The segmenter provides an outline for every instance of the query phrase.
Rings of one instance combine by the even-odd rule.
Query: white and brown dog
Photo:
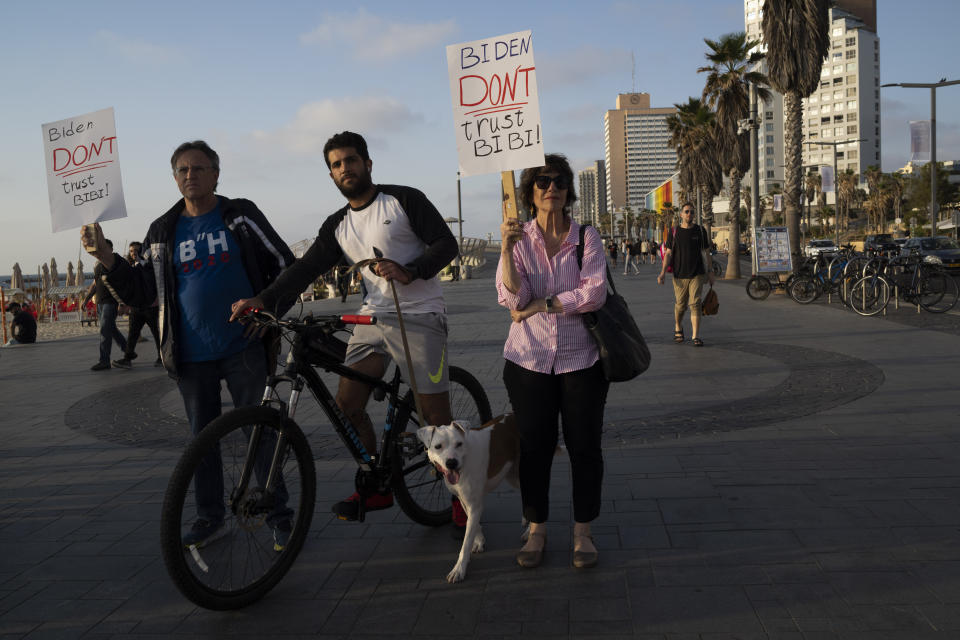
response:
[[[485,494],[493,490],[505,479],[514,487],[518,487],[519,437],[513,414],[496,417],[481,427],[471,428],[468,423],[455,421],[449,425],[421,427],[418,431],[418,437],[424,443],[430,461],[443,476],[447,488],[458,497],[467,515],[467,524],[458,560],[447,577],[447,582],[458,582],[464,579],[471,552],[483,552],[485,543],[480,521],[483,510]]]

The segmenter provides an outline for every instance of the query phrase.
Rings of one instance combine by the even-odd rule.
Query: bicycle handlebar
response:
[[[278,326],[293,330],[319,325],[327,325],[333,328],[341,328],[347,325],[371,325],[376,324],[377,320],[375,316],[354,314],[313,316],[309,315],[302,318],[290,319],[280,319],[264,309],[248,308],[240,320],[244,322],[252,322],[261,326]]]

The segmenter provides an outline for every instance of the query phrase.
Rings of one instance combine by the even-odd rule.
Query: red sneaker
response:
[[[333,505],[332,510],[340,520],[357,520],[358,516],[360,499],[359,493],[354,492],[351,496],[344,500]],[[364,508],[365,511],[371,511],[380,510],[392,507],[394,502],[392,494],[390,491],[383,493],[375,493],[367,497]]]

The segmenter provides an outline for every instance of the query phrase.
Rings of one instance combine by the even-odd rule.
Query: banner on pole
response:
[[[821,187],[821,192],[826,193],[833,193],[835,190],[835,184],[833,167],[828,165],[820,165]]]
[[[929,119],[919,121],[910,121],[911,158],[911,162],[929,162],[931,158],[930,141],[931,136],[930,123]]]
[[[127,217],[121,179],[114,111],[112,107],[94,112],[42,125],[43,145],[45,158],[52,227],[54,232],[80,227],[85,224]]]
[[[783,211],[783,194],[774,194],[773,197],[773,210],[777,212]]]
[[[544,156],[531,30],[518,32],[446,47],[460,175],[467,176],[506,171],[544,165]]]

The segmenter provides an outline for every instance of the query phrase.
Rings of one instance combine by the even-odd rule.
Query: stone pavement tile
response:
[[[602,598],[592,597],[586,594],[581,597],[570,599],[570,620],[581,622],[600,621],[604,622],[621,621],[627,621],[631,620],[629,602],[625,592],[622,598]]]
[[[960,575],[960,561],[943,561],[939,562],[922,562],[912,563],[907,570],[913,576],[935,595],[940,602],[945,604],[950,603],[960,606],[960,584],[957,580],[956,576]]]
[[[658,513],[659,509],[658,502],[654,499],[643,499],[639,500],[613,500],[613,510],[619,514],[617,517],[622,517],[623,513],[634,512],[651,512]]]
[[[651,499],[710,497],[717,496],[717,491],[707,479],[699,478],[648,479],[632,479],[628,481],[633,499]]]
[[[706,498],[666,498],[658,500],[664,524],[669,525],[702,523],[732,523],[730,510],[726,507],[722,498],[718,496]]]
[[[853,607],[853,611],[862,622],[865,629],[878,631],[897,630],[909,637],[914,633],[922,633],[937,630],[919,606],[900,604],[886,604],[884,605],[858,605]]]
[[[816,550],[821,550],[842,547],[852,552],[879,547],[892,547],[898,544],[897,539],[889,527],[869,527],[860,528],[852,527],[826,528],[794,528],[794,533],[804,547]]]
[[[786,562],[780,563],[772,562],[764,564],[763,568],[771,583],[780,584],[827,582],[827,576],[819,565],[811,559],[807,562],[799,561],[790,563]]]
[[[638,633],[701,633],[714,632],[763,633],[763,627],[742,587],[735,586],[719,587],[677,587],[632,589],[628,592],[634,631]]]
[[[933,628],[943,632],[953,632],[958,637],[960,637],[960,608],[955,604],[941,604],[926,604],[918,605],[918,608],[925,619],[929,620]]]
[[[350,636],[355,625],[358,621],[366,603],[362,600],[341,600],[336,605],[334,609],[323,623],[320,633],[334,637],[343,638]],[[366,630],[362,624],[359,630],[362,634]]]
[[[654,569],[655,580],[658,587],[713,586],[743,585],[752,584],[766,584],[770,581],[762,565],[748,565],[732,567],[680,566],[660,566]]]
[[[315,599],[307,605],[302,601],[296,600],[289,601],[274,599],[269,604],[270,614],[265,616],[259,605],[232,611],[211,611],[199,608],[180,623],[173,632],[177,635],[183,633],[203,636],[234,637],[248,635],[258,637],[282,636],[290,634],[317,634],[336,606],[336,601]]]

